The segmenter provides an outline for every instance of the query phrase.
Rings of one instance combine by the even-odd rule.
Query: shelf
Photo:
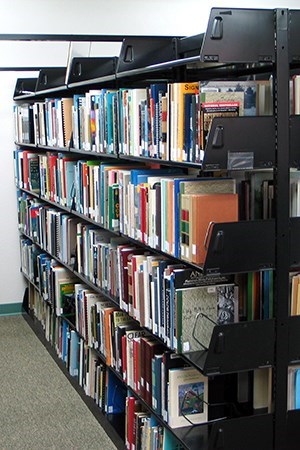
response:
[[[272,366],[274,362],[274,353],[275,321],[270,319],[261,321],[243,322],[225,325],[217,325],[214,327],[209,349],[207,350],[186,353],[183,355],[186,360],[207,375],[224,374],[261,367]]]
[[[240,170],[250,170],[256,168],[271,168],[275,163],[275,121],[273,117],[264,116],[260,117],[240,117],[232,118],[228,117],[218,118],[214,118],[208,137],[207,143],[204,155],[203,166],[203,170],[217,170],[221,169]]]
[[[68,88],[82,87],[89,84],[106,82],[109,81],[115,81],[115,76],[117,61],[117,57],[76,57],[72,59],[69,73],[67,83]]]
[[[216,223],[213,227],[205,262],[203,268],[203,272],[207,274],[227,274],[272,269],[275,265],[275,220],[257,220],[255,221],[246,221],[223,223]]]
[[[291,268],[295,267],[297,269],[300,265],[300,238],[299,240],[300,232],[300,217],[292,217],[294,218],[290,218],[290,266]]]
[[[46,68],[40,70],[37,82],[36,87],[35,95],[43,95],[64,91],[68,88],[67,87],[65,81],[66,72],[66,68],[61,67],[53,68]]]
[[[150,38],[141,36],[139,37],[128,37],[123,40],[117,66],[117,78],[124,75],[130,75],[130,72],[135,69],[139,69],[156,64],[168,61],[176,60],[176,51],[175,38],[167,37],[152,37]]]
[[[286,443],[286,449],[284,450],[298,450],[299,448],[300,434],[300,429],[299,425],[300,421],[300,410],[291,410],[287,412],[287,432],[288,440]]]
[[[290,32],[289,39],[289,59],[290,63],[299,63],[300,61],[300,26],[299,28],[300,20],[300,10],[290,10],[289,13],[289,21],[290,19],[289,26],[289,34]]]
[[[274,10],[261,9],[258,14],[257,9],[217,8],[212,8],[209,19],[207,30],[205,34],[203,45],[201,49],[200,60],[204,62],[241,63],[269,63],[275,61],[274,30]],[[238,43],[238,45],[233,45],[233,43]]]
[[[177,58],[187,58],[195,56],[199,57],[201,48],[203,41],[204,37],[204,33],[200,34],[199,34],[176,39],[176,52]]]
[[[22,97],[27,95],[31,95],[35,93],[36,84],[37,82],[37,78],[18,78],[16,84],[14,94],[14,98]]]
[[[290,316],[289,319],[289,358],[288,358],[290,363],[300,363],[300,316]]]
[[[225,449],[236,450],[273,450],[273,416],[269,414],[266,415],[246,417],[215,422],[214,424],[208,424],[174,430],[176,436],[189,450],[221,450]]]
[[[290,166],[292,167],[299,168],[300,166],[300,151],[299,147],[300,137],[300,115],[294,115],[290,117]]]
[[[15,145],[19,147],[23,147],[30,148],[33,150],[38,150],[38,146],[36,144],[30,143],[15,142]]]

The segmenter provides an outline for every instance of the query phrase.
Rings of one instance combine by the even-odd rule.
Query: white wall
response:
[[[129,0],[42,0],[0,0],[0,33],[17,34],[21,33],[32,34],[124,34],[191,35],[204,32],[211,7],[272,8],[281,7],[298,8],[299,4],[298,0],[283,0],[274,2],[273,0],[254,1],[234,0],[229,1],[219,0],[203,2],[199,0]],[[16,72],[0,72],[0,174],[1,186],[0,209],[1,213],[0,226],[0,304],[21,302],[25,284],[19,270],[19,250],[17,226],[16,196],[14,184],[13,163],[13,132],[12,99],[16,79],[22,75]],[[6,65],[17,67],[27,64],[31,66],[44,65],[46,61],[51,61],[51,65],[60,64],[66,59],[65,48],[58,51],[52,45],[34,43],[34,49],[24,51],[24,46],[16,43],[8,43],[4,48],[0,43],[0,68]]]
[[[0,209],[1,213],[0,226],[0,304],[11,303],[16,303],[21,302],[25,286],[24,280],[20,273],[19,236],[17,226],[17,205],[16,188],[14,182],[14,176],[13,155],[14,143],[12,108],[13,104],[12,99],[17,74],[13,72],[0,72],[0,173]]]

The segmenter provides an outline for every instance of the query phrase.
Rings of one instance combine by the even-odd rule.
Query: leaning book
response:
[[[184,368],[177,368],[169,370],[168,403],[168,423],[170,427],[175,428],[181,427],[207,422],[208,412],[208,379],[194,368],[190,367]]]
[[[209,348],[211,336],[215,325],[224,325],[238,321],[238,287],[233,283],[225,284],[205,286],[193,287],[185,289],[178,289],[175,296],[176,306],[176,329],[178,346],[177,351],[183,353],[206,349]]]

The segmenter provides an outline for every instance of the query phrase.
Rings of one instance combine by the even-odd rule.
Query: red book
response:
[[[134,247],[124,247],[120,251],[120,257],[119,262],[121,267],[121,271],[120,302],[120,307],[127,312],[129,312],[129,308],[128,283],[128,262],[131,258],[131,254],[139,254],[144,253],[144,249],[138,249]]]
[[[24,150],[23,153],[23,171],[22,175],[23,181],[23,185],[25,189],[29,189],[29,167],[28,158],[28,154],[33,152],[27,151],[29,150]]]
[[[48,160],[49,186],[50,192],[48,192],[49,200],[55,202],[56,200],[56,193],[57,195],[56,188],[56,181],[57,173],[56,166],[56,162],[58,158],[58,155],[50,154],[48,154]]]
[[[126,402],[127,407],[126,426],[126,440],[125,445],[126,443],[126,449],[131,450],[133,447],[134,442],[133,439],[133,428],[134,414],[136,402],[136,399],[133,397],[127,397]]]
[[[146,400],[149,405],[152,406],[152,360],[155,354],[163,354],[165,348],[163,344],[157,341],[149,341],[147,344],[146,348],[148,349],[147,353],[146,366]]]

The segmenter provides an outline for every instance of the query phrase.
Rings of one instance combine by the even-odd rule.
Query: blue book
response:
[[[116,92],[112,92],[108,91],[106,94],[106,125],[107,123],[106,129],[107,135],[106,133],[106,138],[107,146],[106,153],[111,154],[115,153],[114,152],[114,136],[113,129],[114,125],[113,104],[115,95],[116,97]]]
[[[158,355],[157,353],[152,359],[152,406],[154,410],[157,414],[161,415],[161,383],[162,369],[162,365],[163,355]]]
[[[190,138],[191,131],[190,127],[191,113],[191,108],[192,98],[194,94],[185,94],[184,97],[184,131],[183,129],[184,134],[183,149],[184,157],[184,161],[190,161],[190,150],[191,136]]]
[[[67,362],[68,352],[68,339],[69,327],[68,323],[64,320],[62,322],[62,361],[66,363]]]
[[[296,369],[295,374],[295,409],[300,409],[300,369]]]
[[[80,109],[85,97],[83,94],[75,94],[73,97],[73,146],[75,149],[79,149],[82,147],[82,143],[81,139],[82,133],[80,132],[81,126],[81,121],[80,119],[81,113]]]
[[[106,375],[106,381],[105,412],[108,414],[116,414],[125,412],[125,407],[127,391],[124,384],[111,370],[107,370]]]
[[[165,315],[164,306],[164,282],[163,284],[164,271],[167,266],[170,262],[171,261],[165,260],[160,260],[158,264],[157,289],[158,296],[155,308],[158,319],[158,336],[162,338],[164,338],[164,328],[165,324],[164,322],[165,318],[164,313]]]
[[[69,371],[71,376],[76,377],[78,376],[79,368],[79,343],[80,339],[78,334],[75,330],[71,330],[70,335],[70,354]]]

